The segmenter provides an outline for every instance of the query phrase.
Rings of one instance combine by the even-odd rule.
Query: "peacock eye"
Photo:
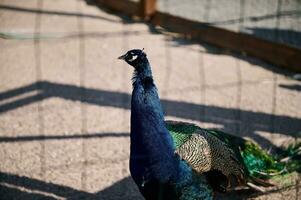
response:
[[[127,60],[131,62],[137,59],[139,57],[137,55],[133,55],[131,54],[130,58]]]

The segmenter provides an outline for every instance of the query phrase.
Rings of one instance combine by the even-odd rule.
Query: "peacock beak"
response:
[[[118,59],[125,60],[125,59],[127,55],[128,54],[125,54],[119,57],[118,58]]]

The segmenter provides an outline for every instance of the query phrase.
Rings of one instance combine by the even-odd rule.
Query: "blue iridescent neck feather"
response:
[[[145,56],[144,59],[140,59],[142,60],[133,67],[135,68],[134,73],[132,78],[133,86],[134,86],[137,84],[142,84],[145,86],[154,86],[153,78],[152,73],[152,71],[148,60]],[[148,84],[150,85],[147,85]]]

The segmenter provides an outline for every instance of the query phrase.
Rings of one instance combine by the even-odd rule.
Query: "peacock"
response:
[[[280,158],[277,158],[269,154],[252,141],[216,130],[204,129],[192,123],[171,121],[165,121],[164,116],[157,89],[154,83],[150,64],[144,51],[139,49],[133,49],[118,57],[134,67],[134,74],[132,80],[133,88],[131,102],[130,159],[130,173],[139,190],[146,200],[206,200],[213,199],[214,191],[225,192],[230,188],[239,185],[247,185],[256,189],[263,187],[271,186],[269,179],[274,176],[284,174],[300,168],[300,159],[295,159],[293,163],[291,158],[300,155],[301,144],[290,147],[288,153],[281,156],[283,157],[288,156],[287,162],[280,162]]]

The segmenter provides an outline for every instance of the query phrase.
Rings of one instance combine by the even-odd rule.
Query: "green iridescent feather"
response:
[[[198,128],[198,127],[192,124],[186,125],[181,124],[177,124],[167,123],[166,125],[173,139],[175,148],[178,148],[188,140],[189,140],[191,136]]]
[[[276,155],[270,154],[255,143],[239,137],[232,135],[226,133],[221,131],[215,130],[206,130],[224,142],[238,154],[240,154],[243,162],[246,168],[246,173],[252,177],[261,178],[270,178],[277,175],[283,175],[291,172],[296,171],[300,172],[301,168],[301,161],[300,157],[301,147],[301,143],[294,144],[285,149],[283,149],[282,154]],[[286,162],[280,162],[280,160],[285,157],[293,158]]]
[[[275,157],[269,154],[264,150],[260,148],[257,144],[247,141],[245,144],[245,148],[241,150],[241,155],[248,170],[251,176],[254,176],[258,178],[269,178],[274,175],[279,175],[284,173],[285,171],[285,167],[284,163],[279,162]]]
[[[280,163],[276,157],[268,153],[255,143],[236,136],[225,133],[221,131],[215,130],[207,130],[211,133],[227,144],[231,148],[237,153],[235,154],[240,154],[241,157],[244,165],[245,165],[247,174],[258,178],[269,178],[273,175],[277,175],[281,174],[285,172],[285,167],[284,163]]]
[[[288,172],[292,172],[295,171],[301,173],[301,142],[297,142],[299,143],[291,144],[286,148],[282,150],[278,157],[282,160],[286,160],[286,168]]]
[[[282,176],[286,175],[291,172],[296,171],[301,171],[301,161],[300,157],[301,151],[301,142],[294,145],[291,145],[287,148],[283,150],[282,154],[276,155],[272,155],[270,154],[255,143],[240,137],[228,134],[221,131],[210,129],[201,129],[214,136],[226,144],[230,148],[234,151],[237,156],[237,159],[244,165],[244,169],[245,173],[250,180],[269,179],[276,176]],[[197,130],[201,128],[193,124],[185,123],[167,122],[167,127],[174,141],[175,148],[179,148],[183,144],[188,141],[191,137]],[[290,159],[286,162],[280,162],[281,159],[286,157]]]

